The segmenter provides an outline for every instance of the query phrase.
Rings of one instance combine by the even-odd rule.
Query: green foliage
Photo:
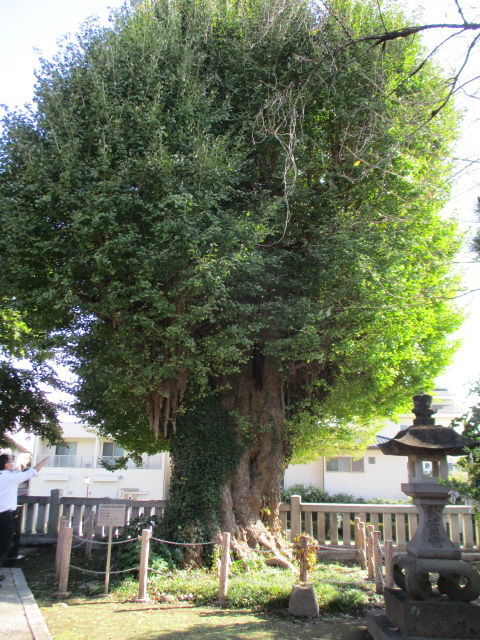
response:
[[[260,570],[264,568],[264,558],[262,554],[257,554],[253,553],[246,558],[244,558],[232,561],[230,565],[230,575],[238,575],[248,573],[251,571]]]
[[[446,483],[458,496],[467,500],[472,501],[475,509],[476,518],[480,523],[480,447],[472,448],[468,455],[457,459],[457,464],[459,468],[459,472],[450,474]],[[477,403],[471,407],[467,413],[452,421],[451,427],[458,427],[463,426],[463,436],[476,440],[480,440],[480,402]],[[471,391],[471,394],[478,399],[480,392],[480,381],[475,386]]]
[[[281,498],[283,502],[289,502],[292,495],[300,495],[302,499],[302,502],[311,503],[352,503],[365,502],[361,499],[357,499],[352,495],[344,493],[339,493],[332,495],[325,491],[311,484],[307,485],[297,483],[285,489],[283,488],[281,492]]]
[[[302,499],[302,502],[321,503],[329,501],[329,494],[321,489],[310,484],[306,485],[299,483],[297,483],[287,488],[282,488],[281,493],[281,498],[282,502],[289,502],[292,495],[300,495]]]
[[[9,446],[8,442],[3,439],[5,435],[12,434],[21,429],[27,433],[39,435],[44,438],[52,444],[59,442],[61,438],[61,432],[57,416],[57,406],[48,400],[38,386],[39,381],[34,372],[13,366],[10,362],[0,361],[0,446]]]
[[[357,588],[343,588],[340,586],[322,585],[317,593],[317,598],[319,602],[319,609],[322,613],[335,614],[351,614],[360,612],[364,610],[366,605],[365,593],[361,590]]]
[[[309,581],[313,584],[321,612],[325,614],[345,613],[352,614],[363,611],[371,602],[374,587],[365,582],[364,575],[356,566],[352,567],[319,561],[309,577]],[[273,611],[287,610],[292,587],[292,573],[281,569],[262,565],[253,567],[248,572],[238,570],[230,576],[228,594],[229,607],[233,609],[249,609]],[[213,605],[218,597],[218,577],[215,572],[195,569],[187,571],[177,570],[164,576],[151,576],[149,594],[152,599],[161,594],[180,595],[193,594],[193,604],[200,606]],[[122,597],[128,597],[136,592],[137,585],[127,579],[122,586],[116,587],[116,593]]]
[[[141,536],[143,529],[152,528],[158,525],[158,516],[146,516],[144,515],[132,520],[122,531],[119,537],[119,541],[128,540],[132,540],[132,542],[123,544],[115,545],[112,550],[112,562],[115,570],[124,570],[139,567],[140,563],[141,541]],[[181,562],[183,554],[179,549],[163,543],[159,543],[155,541],[151,541],[150,546],[149,563],[149,567],[158,571],[166,571],[171,570]]]
[[[40,336],[34,334],[23,321],[19,313],[8,307],[8,301],[1,297],[0,302],[0,446],[10,446],[5,437],[19,430],[45,438],[49,443],[54,444],[61,440],[61,431],[57,416],[58,407],[48,399],[39,386],[45,383],[57,388],[61,386],[53,370],[46,362],[51,353],[41,346]]]
[[[307,485],[297,483],[287,488],[282,488],[281,493],[281,498],[282,502],[290,502],[292,495],[300,495],[303,503],[328,503],[359,504],[411,504],[411,499],[368,498],[356,497],[350,494],[342,492],[331,494],[311,484]],[[339,526],[341,526],[341,517],[339,520]],[[329,528],[329,521],[325,525]]]
[[[198,401],[212,390],[227,396],[240,369],[262,358],[274,363],[282,377],[277,404],[264,410],[288,419],[284,454],[302,459],[365,445],[376,420],[398,409],[413,393],[430,386],[454,351],[447,338],[461,320],[452,302],[458,281],[450,270],[459,242],[454,223],[440,215],[450,183],[449,157],[456,133],[456,117],[450,102],[431,120],[431,114],[450,90],[441,72],[428,60],[417,74],[408,73],[423,59],[417,39],[400,39],[382,49],[363,42],[350,47],[352,37],[403,25],[400,11],[378,12],[376,1],[335,0],[326,7],[301,0],[241,0],[235,3],[212,0],[158,0],[122,9],[107,30],[87,23],[75,44],[64,47],[53,61],[43,61],[35,94],[36,110],[6,115],[0,148],[1,288],[29,327],[54,337],[78,377],[76,409],[80,416],[129,451],[151,453],[168,447],[169,430],[185,410],[192,439]],[[251,439],[264,432],[265,424],[252,423]],[[210,506],[219,499],[207,490]],[[190,435],[176,439],[187,447]]]

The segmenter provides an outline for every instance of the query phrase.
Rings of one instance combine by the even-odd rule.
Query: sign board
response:
[[[123,526],[125,523],[125,509],[126,505],[116,504],[100,504],[97,513],[97,526]]]

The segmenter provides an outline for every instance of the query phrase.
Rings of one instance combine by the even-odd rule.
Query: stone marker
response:
[[[319,616],[319,612],[318,603],[312,585],[293,585],[292,592],[289,601],[289,613],[294,616],[317,617]]]

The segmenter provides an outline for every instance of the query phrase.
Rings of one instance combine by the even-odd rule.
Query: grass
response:
[[[299,637],[300,626],[302,639],[319,638],[338,640],[363,638],[363,620],[359,617],[366,609],[381,606],[382,599],[374,593],[374,584],[365,580],[365,574],[356,565],[320,562],[311,576],[321,614],[321,619],[296,619],[288,614],[288,600],[295,577],[291,572],[257,563],[251,571],[245,572],[234,566],[229,580],[228,599],[228,610],[215,607],[215,601],[218,596],[218,578],[215,573],[203,570],[177,570],[149,576],[149,603],[134,602],[139,592],[135,574],[125,574],[123,581],[112,577],[109,596],[105,597],[92,595],[96,591],[103,592],[103,575],[86,574],[71,568],[69,583],[70,597],[60,602],[52,595],[54,590],[54,550],[48,548],[27,557],[23,569],[27,580],[55,640],[86,640],[92,636],[119,640],[165,638],[173,640],[186,638],[199,639],[247,638],[262,640],[277,638],[294,639]],[[71,564],[104,570],[104,557],[98,555],[86,565],[80,553],[74,551]],[[162,603],[163,595],[171,596],[172,602]],[[191,596],[191,600],[182,599]]]

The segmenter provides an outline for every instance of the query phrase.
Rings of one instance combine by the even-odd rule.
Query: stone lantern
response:
[[[432,396],[421,394],[413,397],[415,418],[412,426],[398,432],[394,438],[378,446],[384,454],[408,456],[408,482],[401,485],[402,491],[411,498],[418,511],[418,524],[414,537],[406,544],[406,553],[398,553],[393,558],[393,576],[398,589],[384,589],[387,618],[405,635],[396,638],[405,637],[480,638],[480,606],[471,602],[480,596],[480,575],[474,567],[461,559],[461,551],[449,538],[444,526],[443,513],[449,494],[448,488],[437,480],[448,478],[447,455],[454,456],[464,455],[471,449],[480,446],[480,442],[463,437],[452,428],[435,425],[431,406]],[[376,626],[369,623],[369,629],[372,636],[386,638],[391,636],[375,634]],[[438,591],[432,589],[431,574],[435,577]]]

